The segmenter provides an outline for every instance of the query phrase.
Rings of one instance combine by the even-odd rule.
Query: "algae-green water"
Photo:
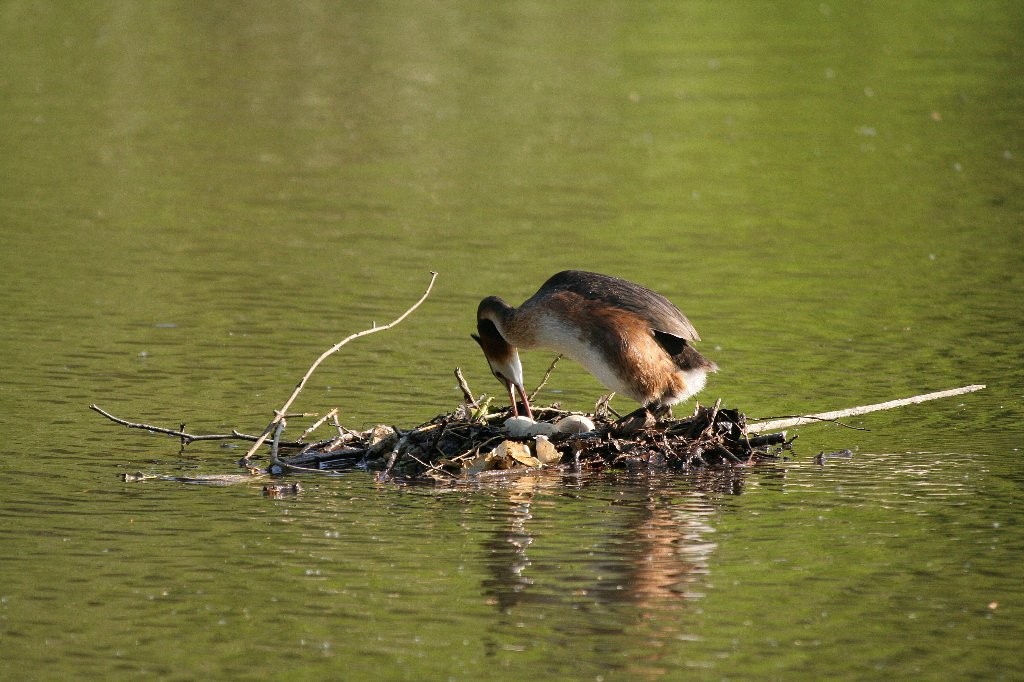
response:
[[[1024,162],[1024,11],[1018,3],[686,2],[336,3],[12,2],[0,4],[0,420],[5,447],[0,478],[0,677],[7,679],[1020,679],[1024,618],[1022,501]],[[680,305],[703,336],[699,349],[722,367],[699,397],[763,417],[843,408],[981,382],[983,392],[851,419],[848,426],[802,426],[788,460],[677,476],[549,476],[456,489],[378,484],[358,469],[338,478],[299,477],[305,491],[281,501],[263,498],[260,483],[216,489],[165,482],[123,483],[121,473],[235,474],[240,447],[192,444],[119,427],[87,409],[93,402],[126,419],[208,433],[261,430],[316,356],[347,335],[394,319],[421,295],[433,270],[440,274],[430,298],[398,327],[349,343],[314,375],[294,409],[338,412],[349,429],[386,423],[408,428],[454,407],[462,397],[451,372],[460,366],[474,391],[504,397],[472,339],[476,302],[494,293],[518,304],[552,273],[570,267],[606,272],[650,286]],[[537,400],[591,410],[603,387],[564,360]],[[551,354],[523,353],[528,385],[538,383]],[[854,456],[814,463],[818,452],[850,448]]]

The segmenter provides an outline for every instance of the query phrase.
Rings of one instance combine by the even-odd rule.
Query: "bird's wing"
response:
[[[659,332],[689,341],[699,341],[700,337],[691,323],[679,309],[662,295],[636,284],[610,276],[580,271],[563,271],[548,279],[533,298],[540,298],[555,291],[567,291],[590,301],[604,304],[634,313],[647,321],[653,331]],[[528,300],[523,307],[530,305]]]

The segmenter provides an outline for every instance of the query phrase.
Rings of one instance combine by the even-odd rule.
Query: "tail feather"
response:
[[[660,331],[654,330],[655,339],[669,354],[678,367],[684,370],[702,370],[708,372],[714,372],[718,370],[717,364],[701,355],[687,340],[675,335]]]
[[[679,353],[673,356],[674,361],[682,370],[703,370],[707,372],[716,372],[718,368],[717,364],[701,355],[698,351],[691,346],[687,344],[685,348]]]

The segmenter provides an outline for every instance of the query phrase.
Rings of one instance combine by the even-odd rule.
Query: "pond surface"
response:
[[[1024,7],[1018,3],[529,3],[42,3],[14,0],[0,5],[0,423],[7,447],[0,479],[0,678],[548,679],[1021,679],[1024,675],[1023,497],[1024,349]],[[321,412],[337,406],[347,427],[413,426],[457,405],[456,366],[475,390],[502,396],[470,336],[476,302],[490,293],[521,302],[551,273],[572,266],[637,280],[676,301],[703,335],[701,350],[722,367],[701,396],[759,417],[830,410],[980,382],[989,388],[975,394],[849,420],[858,430],[823,425],[801,428],[789,460],[678,476],[546,474],[509,483],[445,488],[376,485],[367,472],[301,480],[306,491],[287,500],[264,499],[259,483],[220,488],[119,480],[125,471],[181,475],[235,473],[239,448],[191,445],[114,426],[86,408],[93,402],[124,418],[199,432],[259,431],[318,354],[349,334],[394,319],[422,294],[432,269],[441,273],[428,301],[397,328],[350,343],[316,373],[293,409]],[[603,389],[581,369],[563,361],[537,401],[590,410]],[[538,383],[551,355],[524,352],[528,385]],[[847,448],[855,454],[818,465],[815,454]]]

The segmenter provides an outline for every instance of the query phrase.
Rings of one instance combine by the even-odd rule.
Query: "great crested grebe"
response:
[[[521,397],[526,415],[533,418],[524,385],[518,348],[546,347],[578,362],[608,388],[631,397],[650,411],[660,413],[705,388],[707,372],[717,371],[717,365],[697,352],[691,344],[700,338],[693,326],[677,307],[660,294],[626,280],[590,272],[567,270],[556,274],[546,281],[537,292],[518,308],[512,307],[499,297],[491,295],[480,302],[477,313],[477,334],[472,335],[481,347],[493,373],[508,391],[514,415],[518,415],[515,391]]]

